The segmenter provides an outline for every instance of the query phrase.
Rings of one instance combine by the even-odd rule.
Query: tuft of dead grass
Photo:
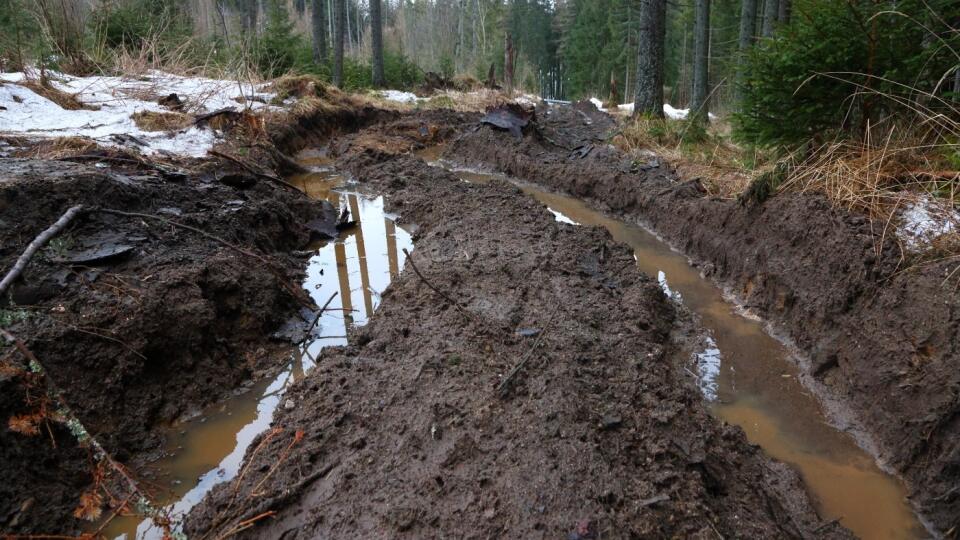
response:
[[[83,109],[92,110],[96,110],[99,108],[83,104],[76,94],[72,94],[61,90],[57,88],[45,77],[42,76],[37,79],[27,79],[18,84],[29,89],[35,93],[55,103],[65,110],[79,110]]]
[[[97,143],[91,139],[83,137],[71,136],[22,142],[14,153],[15,157],[52,160],[61,158],[86,154],[97,148]]]
[[[272,103],[278,105],[290,98],[300,99],[311,98],[318,98],[322,100],[333,101],[339,100],[343,95],[340,90],[317,77],[312,75],[288,75],[277,78],[270,83],[268,90],[277,94]]]
[[[867,135],[862,141],[835,141],[823,144],[802,157],[790,156],[790,176],[780,189],[801,192],[817,191],[824,194],[835,204],[841,207],[861,212],[873,218],[889,220],[902,206],[926,197],[935,197],[951,208],[955,208],[960,198],[960,173],[949,158],[949,145],[927,143],[909,128],[899,129],[895,123],[879,141],[872,135],[873,130],[868,130]]]
[[[146,131],[171,131],[183,129],[189,127],[193,122],[192,116],[186,114],[177,112],[167,112],[139,111],[130,116],[139,129]]]
[[[727,199],[734,199],[744,192],[755,178],[772,166],[764,164],[769,160],[766,155],[746,150],[733,143],[728,136],[729,126],[721,121],[713,121],[705,131],[694,126],[686,121],[639,116],[624,118],[621,128],[611,141],[615,146],[638,159],[644,159],[652,152],[670,163],[684,178],[700,178],[708,194]]]

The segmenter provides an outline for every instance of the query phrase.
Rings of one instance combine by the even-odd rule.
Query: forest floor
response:
[[[471,185],[413,154],[443,142],[445,159],[502,173],[583,199],[609,214],[644,223],[700,264],[709,276],[791,338],[805,355],[801,367],[819,391],[855,416],[865,446],[906,481],[913,503],[937,530],[949,531],[959,519],[960,387],[957,295],[944,285],[950,261],[926,261],[906,271],[902,246],[863,217],[833,208],[821,196],[788,194],[756,205],[708,196],[698,181],[681,179],[661,159],[626,155],[607,143],[617,124],[590,104],[542,107],[517,137],[479,122],[478,113],[437,110],[390,110],[309,90],[310,107],[260,125],[231,117],[238,129],[263,129],[268,137],[250,145],[229,134],[216,146],[226,157],[154,156],[96,145],[53,147],[50,141],[8,138],[8,156],[0,159],[0,267],[10,268],[28,242],[74,204],[87,210],[33,259],[2,309],[3,327],[20,338],[44,368],[39,376],[21,353],[7,347],[0,358],[0,413],[9,425],[0,432],[0,532],[77,534],[90,528],[71,515],[94,506],[106,514],[133,505],[64,421],[63,404],[102,447],[150,492],[151,479],[142,466],[160,456],[169,426],[279,370],[291,347],[274,333],[294,316],[306,326],[318,308],[300,289],[309,241],[337,236],[338,209],[289,187],[280,177],[298,168],[282,155],[317,146],[361,187],[384,196],[386,208],[412,227],[415,248],[369,324],[349,329],[349,346],[325,348],[314,370],[288,388],[268,430],[248,447],[239,478],[216,487],[189,516],[184,529],[190,537],[426,537],[848,537],[844,527],[820,516],[798,473],[748,443],[742,431],[712,416],[689,372],[704,332],[697,317],[636,268],[632,252],[599,228],[568,226],[507,181]],[[48,399],[42,387],[53,383],[62,394]]]

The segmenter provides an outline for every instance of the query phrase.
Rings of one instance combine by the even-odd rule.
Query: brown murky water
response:
[[[703,325],[709,332],[706,347],[697,356],[696,374],[700,388],[717,416],[744,429],[749,440],[763,448],[769,455],[799,470],[824,519],[837,519],[859,537],[867,539],[915,539],[929,536],[907,503],[905,490],[899,480],[881,470],[870,455],[858,446],[850,435],[834,427],[825,416],[821,405],[798,380],[798,371],[786,346],[767,333],[761,321],[745,313],[725,298],[721,290],[699,274],[684,257],[641,227],[605,216],[575,198],[545,191],[527,183],[511,181],[549,208],[562,223],[605,227],[616,240],[634,248],[639,268],[649,276],[656,276],[666,293],[700,316]],[[451,169],[465,181],[482,183],[498,176],[486,173],[453,168],[438,159],[442,148],[432,148],[418,154],[427,161]]]
[[[163,493],[157,493],[158,502],[165,504],[174,520],[184,516],[216,485],[233,479],[238,473],[244,454],[254,438],[268,429],[275,409],[283,404],[283,391],[315,365],[317,356],[325,346],[346,344],[347,327],[365,324],[380,303],[380,296],[393,279],[398,277],[406,259],[402,249],[413,250],[410,234],[394,222],[395,217],[384,212],[383,199],[350,190],[344,179],[325,166],[326,160],[321,156],[307,156],[302,161],[315,171],[289,180],[313,198],[329,200],[336,208],[350,208],[352,219],[359,221],[358,225],[342,232],[336,240],[313,245],[315,253],[308,261],[304,286],[318,306],[324,305],[334,292],[338,293],[320,319],[309,339],[294,352],[288,366],[273,380],[262,382],[193,419],[176,425],[167,451],[169,456],[151,465],[156,477],[150,480],[165,489]],[[102,532],[109,538],[161,539],[164,533],[150,521],[132,517],[117,517]]]

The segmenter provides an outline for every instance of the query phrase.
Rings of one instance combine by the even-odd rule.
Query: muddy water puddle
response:
[[[381,295],[393,279],[397,278],[405,262],[404,250],[413,251],[411,235],[395,223],[395,217],[385,212],[383,198],[351,190],[350,185],[327,165],[325,157],[308,155],[303,161],[313,172],[289,180],[313,198],[329,200],[337,208],[348,208],[357,225],[342,231],[337,239],[312,245],[303,285],[318,306],[322,306],[336,293],[306,341],[293,351],[290,362],[275,378],[255,384],[197,417],[174,426],[166,456],[149,466],[159,504],[164,504],[175,521],[185,515],[216,485],[232,480],[239,472],[244,454],[255,437],[268,429],[277,406],[287,406],[283,396],[285,389],[312,368],[323,347],[346,344],[349,327],[365,325],[380,303]],[[151,539],[163,537],[163,531],[148,520],[132,517],[117,517],[101,532],[109,538]],[[304,320],[312,322],[313,317],[304,313]]]
[[[799,373],[786,346],[766,332],[763,322],[745,313],[727,299],[719,288],[700,276],[684,257],[641,227],[608,217],[574,198],[545,191],[529,184],[507,179],[547,207],[563,223],[605,227],[616,240],[630,245],[634,249],[640,271],[657,278],[666,293],[700,316],[702,324],[709,333],[690,375],[695,376],[715,415],[742,428],[751,442],[760,446],[771,456],[792,466],[799,471],[823,518],[828,520],[837,519],[857,536],[867,539],[914,539],[928,536],[907,502],[905,489],[899,480],[881,470],[870,455],[857,445],[852,436],[834,427],[824,414],[821,405],[798,380]],[[439,159],[441,148],[430,148],[418,154],[432,164],[450,169],[466,182],[484,183],[500,176],[471,170],[458,169]]]

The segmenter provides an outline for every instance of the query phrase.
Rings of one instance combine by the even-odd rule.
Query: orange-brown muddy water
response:
[[[870,455],[857,445],[851,436],[833,427],[825,416],[821,405],[798,380],[798,371],[786,346],[767,333],[762,322],[745,314],[725,298],[722,291],[692,268],[686,259],[641,227],[608,217],[574,198],[542,190],[529,184],[513,181],[519,188],[545,205],[564,223],[605,227],[617,241],[626,243],[634,249],[640,270],[658,279],[666,292],[699,316],[709,335],[703,351],[697,355],[696,375],[701,389],[717,417],[743,428],[750,442],[761,446],[767,454],[797,468],[824,519],[837,519],[859,537],[867,539],[914,539],[928,536],[907,502],[905,488],[898,479],[881,470]],[[452,168],[464,181],[483,183],[499,176],[488,173]],[[449,165],[438,159],[442,148],[434,147],[418,153],[424,160],[440,166]]]

